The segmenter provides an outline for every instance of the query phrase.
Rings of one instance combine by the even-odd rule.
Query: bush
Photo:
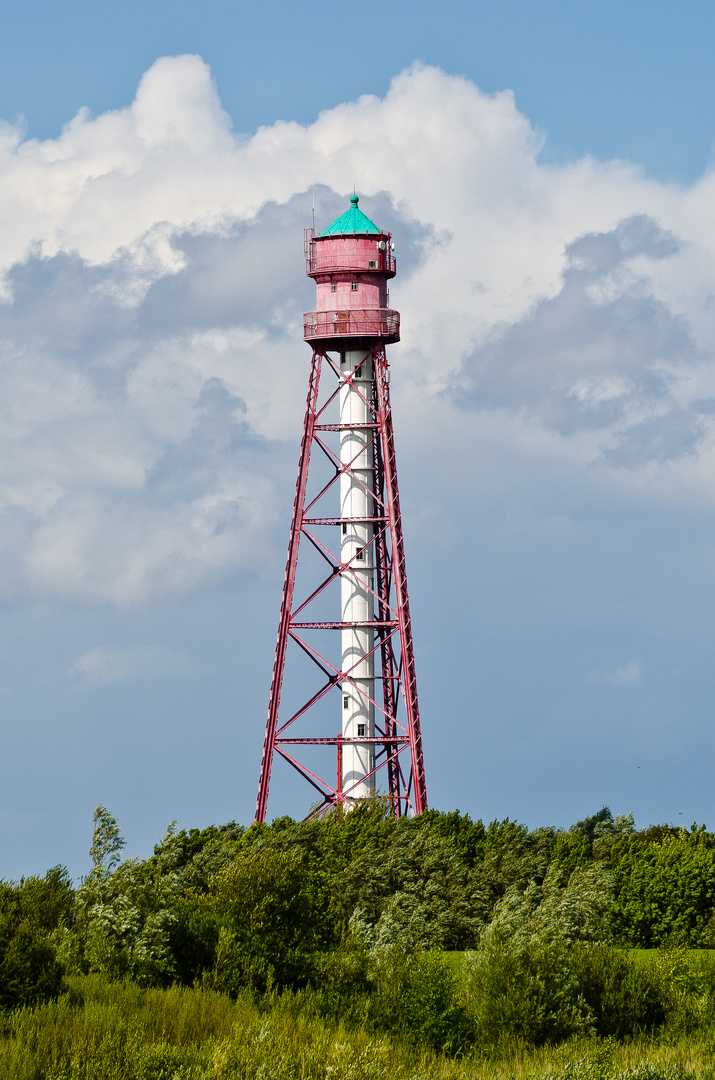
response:
[[[212,916],[219,928],[211,985],[217,990],[234,996],[243,987],[252,987],[262,992],[272,986],[296,988],[308,984],[315,969],[317,940],[319,929],[315,915],[315,899],[299,858],[279,851],[260,850],[239,857],[211,882],[209,893],[199,899],[199,905],[206,916]]]
[[[674,835],[672,830],[652,830],[618,841],[612,850],[611,861],[618,880],[613,924],[616,937],[625,944],[644,948],[663,947],[673,940],[695,948],[710,947],[715,941],[715,848],[710,834],[694,827],[692,831],[682,830]]]
[[[426,828],[418,828],[404,818],[406,823],[397,828],[385,850],[367,850],[349,864],[341,878],[334,906],[345,923],[371,948],[388,948],[394,945],[422,948],[462,949],[475,942],[490,906],[475,886],[472,875],[450,843]]]
[[[644,1031],[652,1031],[664,1024],[666,1016],[666,1003],[662,980],[653,965],[640,963],[631,955],[604,945],[579,944],[574,948],[571,958],[572,967],[584,999],[591,1011],[593,1026],[597,1034],[622,1039]]]
[[[354,935],[349,935],[341,945],[324,956],[317,972],[314,984],[309,993],[310,1002],[318,1015],[358,1027],[364,1025],[368,1012],[368,999],[374,988],[371,958],[365,946]]]
[[[182,985],[189,986],[200,981],[205,972],[211,971],[215,963],[219,932],[218,922],[206,905],[198,901],[196,896],[189,895],[178,899],[174,906],[175,921],[169,932],[169,946],[174,962],[177,979]]]
[[[570,950],[565,942],[534,937],[527,940],[509,940],[496,935],[488,935],[478,952],[467,953],[465,979],[468,1006],[475,1022],[477,1040],[483,1045],[498,1048],[514,1041],[524,1041],[534,1045],[549,1043],[586,1033],[590,1026],[590,1011],[583,997],[570,960]]]
[[[715,965],[706,953],[687,950],[681,946],[655,950],[641,958],[641,966],[648,968],[658,982],[665,1007],[667,1028],[671,1034],[691,1034],[699,1029],[712,1030],[715,1019]]]
[[[462,997],[455,972],[448,959],[437,949],[411,955],[396,946],[381,951],[375,962],[375,991],[369,1000],[369,1021],[374,1028],[402,1036],[410,1042],[424,1045],[440,1053],[458,1054],[464,1052],[474,1042],[475,1028]]]
[[[57,996],[62,988],[62,969],[56,958],[56,950],[45,934],[26,921],[14,926],[8,926],[8,920],[2,919],[0,923],[0,1007],[10,1009],[50,999]]]
[[[59,994],[62,988],[62,969],[58,961],[53,934],[62,921],[68,917],[72,902],[71,884],[64,868],[56,867],[48,872],[44,878],[31,877],[14,884],[0,882],[0,1008],[10,1009],[51,999]]]

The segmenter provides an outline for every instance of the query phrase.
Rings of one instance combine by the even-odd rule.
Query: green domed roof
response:
[[[381,235],[382,231],[358,208],[359,197],[354,194],[351,198],[351,207],[341,216],[319,234],[320,236],[359,235]]]

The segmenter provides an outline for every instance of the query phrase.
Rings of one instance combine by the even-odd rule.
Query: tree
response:
[[[394,831],[391,841],[384,852],[367,850],[351,863],[341,878],[340,890],[335,896],[335,905],[349,921],[354,932],[370,947],[378,949],[398,942],[405,947],[460,949],[472,944],[489,911],[488,900],[474,883],[473,875],[450,843],[428,828],[408,824]]]
[[[172,822],[153,859],[145,862],[134,859],[119,860],[125,843],[115,819],[101,803],[94,815],[93,843],[90,852],[94,867],[77,892],[75,933],[63,944],[62,957],[68,968],[85,972],[102,971],[112,978],[131,977],[142,985],[165,985],[174,978],[175,968],[171,945],[172,931],[177,921],[176,905],[183,889],[177,867],[180,860],[181,845]]]
[[[0,882],[0,1007],[7,1008],[35,1004],[58,995],[62,988],[62,968],[58,961],[54,935],[69,920],[73,899],[72,884],[64,867],[54,867],[43,878],[35,877],[23,878],[18,884]]]
[[[125,845],[125,841],[121,834],[116,820],[104,805],[100,803],[95,810],[93,817],[94,828],[90,855],[92,859],[93,868],[89,876],[98,881],[103,881],[107,879],[115,867],[120,863],[122,851]]]
[[[712,845],[712,836],[695,827],[691,832],[682,829],[676,837],[666,832],[654,840],[643,839],[638,833],[623,839],[615,844],[611,852],[611,862],[617,881],[614,920],[615,931],[624,943],[647,948],[662,946],[672,938],[692,947],[711,947],[715,942],[715,850]]]
[[[241,855],[212,881],[208,893],[196,900],[205,913],[212,916],[218,929],[213,981],[215,989],[234,994],[243,986],[254,986],[261,991],[274,984],[280,987],[297,987],[305,984],[313,973],[319,937],[314,894],[303,864],[294,854],[265,849]]]

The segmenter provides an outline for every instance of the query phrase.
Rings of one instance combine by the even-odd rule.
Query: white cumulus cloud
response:
[[[131,607],[198,587],[237,570],[261,571],[273,556],[273,530],[289,497],[305,389],[307,348],[301,343],[301,313],[313,303],[302,260],[302,229],[310,220],[310,187],[316,183],[319,225],[339,214],[356,179],[367,211],[396,234],[399,273],[391,292],[402,314],[403,342],[392,350],[402,444],[418,454],[427,425],[434,435],[427,465],[441,481],[448,458],[466,506],[481,481],[474,459],[510,457],[510,470],[541,460],[541,477],[566,464],[577,483],[596,483],[642,498],[712,504],[715,317],[711,284],[715,271],[715,172],[686,189],[649,180],[633,164],[587,159],[559,166],[540,163],[541,141],[508,92],[487,96],[466,79],[418,64],[395,77],[384,99],[370,96],[324,111],[312,125],[278,122],[244,138],[234,135],[209,70],[198,56],[162,57],[144,74],[132,104],[94,118],[82,110],[54,140],[27,140],[9,123],[0,132],[0,430],[0,595],[54,597],[66,602]]]

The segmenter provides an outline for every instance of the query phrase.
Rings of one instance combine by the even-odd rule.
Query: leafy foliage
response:
[[[402,1036],[405,1040],[429,1046],[433,1050],[452,1054],[464,1052],[475,1040],[475,1025],[461,992],[455,971],[441,951],[437,949],[408,953],[396,945],[379,951],[373,969],[376,990],[369,1000],[367,1018],[373,1028]]]
[[[12,1008],[36,1003],[56,997],[62,987],[62,969],[56,955],[55,934],[68,920],[72,909],[73,895],[70,880],[64,867],[54,867],[42,878],[30,877],[15,884],[0,881],[0,1008]]]
[[[175,905],[182,891],[177,869],[179,849],[174,826],[170,826],[152,861],[143,863],[131,858],[117,865],[124,843],[115,820],[101,805],[95,813],[95,827],[92,847],[93,869],[77,891],[74,930],[62,943],[61,956],[69,971],[103,972],[113,978],[131,977],[141,985],[167,985],[175,975],[175,965],[171,947],[171,932],[177,921]]]
[[[214,918],[219,930],[211,983],[217,989],[235,995],[241,987],[250,986],[263,991],[274,984],[280,987],[304,985],[313,973],[317,934],[315,901],[308,876],[304,874],[301,860],[292,853],[264,849],[243,854],[213,879],[208,892],[201,900],[202,909]]]
[[[488,901],[478,890],[473,876],[450,844],[429,829],[404,829],[397,830],[384,851],[365,851],[349,865],[342,879],[342,889],[336,900],[336,905],[359,938],[374,949],[399,943],[409,947],[461,949],[472,943],[488,912]]]
[[[621,939],[632,946],[655,947],[663,945],[672,938],[694,947],[709,947],[715,944],[715,838],[694,826],[692,831],[682,830],[677,836],[666,834],[654,839],[638,835],[616,843],[610,854],[617,882],[614,927]]]
[[[179,832],[173,823],[148,860],[122,859],[124,843],[118,823],[103,804],[95,812],[91,850],[92,869],[75,891],[63,870],[0,887],[0,1005],[7,1011],[50,1001],[62,992],[62,970],[80,986],[131,986],[141,995],[183,984],[254,1009],[242,1042],[223,1040],[220,1057],[188,1054],[119,1022],[47,1076],[183,1076],[258,1075],[261,1053],[274,1055],[274,1076],[311,1075],[312,1066],[359,1077],[390,1074],[389,1058],[341,1057],[325,1048],[301,1058],[300,1073],[292,1050],[284,1054],[275,1016],[313,1017],[329,1025],[346,1023],[378,1042],[386,1037],[433,1054],[462,1055],[506,1046],[543,1045],[576,1038],[632,1039],[661,1030],[690,1036],[715,1024],[715,963],[695,963],[686,948],[715,942],[715,837],[695,825],[690,831],[663,825],[636,832],[631,814],[614,817],[606,807],[567,830],[531,829],[508,819],[485,824],[461,814],[430,811],[418,819],[395,819],[379,797],[361,802],[353,811],[298,823],[289,818],[245,829],[235,823]],[[660,946],[656,962],[646,963],[625,950],[631,946]],[[466,960],[456,964],[447,952],[468,949]],[[13,1067],[22,1076],[22,1054]]]

